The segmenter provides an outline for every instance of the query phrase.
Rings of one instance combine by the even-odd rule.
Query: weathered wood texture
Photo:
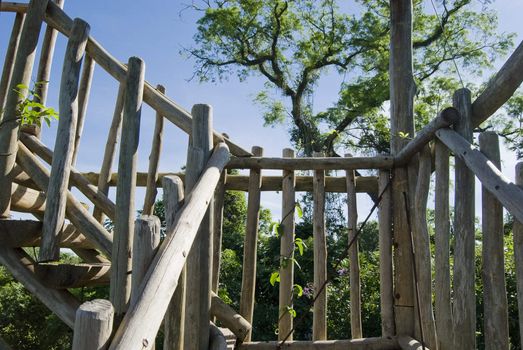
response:
[[[407,165],[415,154],[421,151],[424,146],[433,139],[437,130],[452,125],[458,121],[460,117],[458,111],[452,107],[448,107],[439,113],[435,119],[434,119],[421,130],[417,132],[415,137],[394,157],[394,162],[395,166],[403,166]]]
[[[145,81],[144,90],[144,102],[151,106],[157,112],[188,134],[192,132],[192,119],[191,114],[166,96],[155,89],[153,85]],[[87,52],[96,62],[101,67],[117,80],[121,83],[125,81],[127,69],[122,63],[117,60],[98,43],[94,38],[90,37],[87,46]],[[66,13],[53,3],[49,3],[45,17],[45,21],[68,37],[72,26],[72,20]],[[213,131],[213,142],[215,145],[221,142],[225,142],[229,147],[232,154],[242,157],[251,156],[251,154],[224,136],[220,133]]]
[[[293,341],[287,342],[280,347],[280,343],[275,341],[265,342],[253,342],[240,345],[239,350],[274,350],[283,349],[306,350],[358,350],[394,350],[398,349],[398,343],[396,339],[390,338],[365,338],[363,339],[339,340],[315,341],[317,342],[305,341]]]
[[[142,102],[145,66],[142,60],[136,57],[131,57],[128,62],[128,74],[125,89],[125,99],[123,111],[122,132],[118,171],[120,178],[116,193],[116,209],[112,257],[110,299],[115,309],[114,324],[118,325],[127,309],[131,290],[132,240],[132,232],[134,231],[136,166],[139,137]]]
[[[10,247],[16,248],[23,247],[35,247],[39,246],[41,238],[42,222],[40,221],[28,220],[0,220],[0,244]],[[69,224],[70,225],[65,225],[59,236],[60,240],[60,246],[70,248],[86,248],[91,249],[95,246],[87,240],[73,225]]]
[[[79,288],[88,286],[91,287],[99,285],[108,285],[110,280],[110,263],[82,264],[67,264],[45,263],[40,263],[35,266],[35,272],[43,283],[45,285],[50,288],[57,289]]]
[[[109,184],[112,174],[112,166],[115,158],[117,139],[121,132],[122,118],[123,107],[125,95],[125,83],[120,83],[112,119],[111,126],[110,126],[104,151],[104,155],[99,175],[96,181],[91,180],[91,183],[96,184],[100,193],[107,195],[109,188]],[[95,206],[93,213],[94,218],[101,223],[104,221],[104,216],[100,207]]]
[[[43,215],[45,208],[46,197],[44,192],[37,191],[15,183],[13,183],[11,189],[11,204],[12,210],[20,212],[34,213],[38,213]]]
[[[313,341],[320,340],[327,340],[327,288],[322,288],[327,280],[327,251],[326,238],[325,215],[325,203],[326,199],[325,190],[325,170],[316,170],[313,174],[313,238],[314,242],[313,246],[314,286],[314,295],[315,299],[313,310]],[[315,153],[314,157],[322,157],[324,153]]]
[[[383,195],[379,206],[378,216],[379,232],[380,273],[380,305],[382,337],[387,337],[395,334],[394,316],[393,279],[392,256],[392,203],[390,179],[390,172],[387,170],[381,170],[379,173],[379,193]]]
[[[413,101],[416,88],[413,78],[412,55],[412,1],[402,1],[390,0],[391,20],[389,73],[390,77],[391,151],[392,155],[397,155],[409,140],[401,137],[401,133],[407,134],[410,138],[414,137]],[[409,178],[411,174],[407,174],[407,169],[397,167],[394,171],[393,190],[393,219],[395,243],[394,277],[395,281],[395,321],[397,334],[414,335],[414,315],[413,311],[414,301],[412,270],[412,263],[409,229],[407,222],[403,192],[409,192]]]
[[[76,318],[74,330],[73,345],[72,350],[103,350],[108,348],[113,326],[114,308],[108,300],[96,299],[83,303],[76,312]]]
[[[509,349],[509,336],[507,292],[505,278],[503,208],[501,204],[487,188],[482,187],[482,196],[482,268],[484,311],[484,324],[485,350],[500,350]],[[481,151],[497,168],[501,167],[499,140],[496,132],[484,132],[479,135],[479,145]]]
[[[438,345],[437,349],[444,350],[454,350],[454,333],[451,304],[450,258],[450,225],[449,184],[449,157],[450,153],[447,147],[438,140],[436,140],[435,147],[435,221],[435,308],[435,314]]]
[[[17,112],[17,105],[23,99],[16,90],[18,84],[30,85],[32,70],[35,58],[37,43],[48,0],[32,0],[29,4],[26,17],[23,25],[10,82],[3,112],[2,124],[0,126],[0,152],[3,156],[0,157],[0,188],[5,189],[10,189],[12,182],[11,172],[15,162],[18,144],[17,142],[19,126]],[[10,190],[0,191],[0,218],[8,218],[10,207]],[[23,91],[22,96],[27,95],[28,91]]]
[[[5,12],[26,13],[28,8],[28,4],[27,3],[9,2],[5,2],[3,1],[0,5],[0,11]]]
[[[512,54],[503,66],[489,82],[485,89],[472,104],[472,127],[476,127],[496,112],[514,93],[521,84],[523,80],[523,51],[523,42],[521,42],[517,48]]]
[[[447,129],[442,129],[437,132],[437,136],[447,147],[451,149],[454,153],[473,173],[480,181],[502,204],[513,216],[519,220],[523,220],[523,206],[520,204],[523,203],[523,191],[506,177],[501,172],[496,166],[491,162],[475,147],[453,130]]]
[[[146,191],[143,208],[143,213],[147,215],[153,214],[154,210],[154,205],[157,193],[156,188],[156,184],[158,180],[158,173],[159,161],[162,148],[163,132],[163,126],[164,120],[163,116],[157,113],[155,120],[155,126],[153,134],[152,143],[149,159],[149,166],[148,170]],[[166,89],[161,85],[157,85],[157,90],[164,94]]]
[[[220,174],[229,158],[228,147],[224,144],[218,144],[202,175],[186,199],[184,204],[176,218],[173,228],[166,234],[166,238],[163,242],[150,267],[140,288],[140,298],[136,304],[131,305],[122,323],[118,329],[111,345],[111,349],[141,349],[143,339],[151,341],[160,327],[163,317],[173,294],[176,288],[181,271],[187,259],[187,254],[194,242],[200,223],[205,215],[208,205],[213,197],[215,188],[220,178]],[[144,319],[148,320],[145,324]]]
[[[223,228],[223,221],[225,193],[225,184],[227,180],[227,173],[223,172],[215,193],[214,200],[214,221],[213,242],[212,283],[211,288],[213,292],[217,293],[219,288],[219,279],[220,275],[222,242]]]
[[[83,176],[80,172],[73,167],[70,167],[70,177],[69,182],[79,190],[91,201],[96,205],[98,205],[111,220],[115,220],[115,210],[116,212],[115,204],[103,193],[95,186],[90,183],[88,179]],[[20,139],[28,149],[48,163],[48,164],[52,164],[54,153],[48,148],[35,136],[27,134],[21,134]]]
[[[348,224],[347,226],[348,234],[348,243],[353,242],[349,249],[349,269],[350,291],[350,310],[351,338],[356,339],[363,338],[361,311],[361,286],[360,275],[359,252],[359,245],[356,235],[358,227],[357,226],[358,215],[357,208],[357,200],[354,181],[355,177],[354,170],[346,170],[347,192]],[[351,157],[351,155],[347,153],[346,157]]]
[[[222,332],[215,324],[211,322],[210,324],[209,333],[209,350],[227,350],[227,340]]]
[[[513,230],[514,252],[515,264],[516,270],[517,292],[518,314],[519,320],[523,320],[523,220],[515,218],[514,223]],[[518,162],[515,169],[515,181],[517,186],[521,189],[523,189],[523,162]],[[520,345],[523,344],[523,322],[519,322]]]
[[[77,18],[74,22],[71,34],[69,38],[64,59],[59,99],[59,110],[60,116],[55,144],[49,182],[47,190],[47,202],[43,221],[42,240],[39,255],[40,261],[49,261],[58,260],[60,251],[58,237],[64,223],[71,164],[73,155],[75,133],[78,115],[78,89],[81,65],[90,28],[86,22]]]
[[[68,191],[67,198],[66,217],[89,239],[107,256],[111,256],[112,244],[112,237],[102,225],[96,221],[82,204]],[[33,179],[40,189],[44,190],[47,188],[49,180],[49,172],[24,145],[20,142],[17,157],[17,162]]]
[[[87,110],[95,65],[94,60],[90,56],[86,55],[84,60],[81,78],[79,85],[78,100],[78,115],[76,128],[74,138],[74,145],[73,150],[72,165],[74,166],[76,163],[78,155],[81,137],[83,131]]]
[[[474,222],[475,218],[474,205],[475,181],[474,174],[460,156],[463,154],[450,147],[457,156],[455,162],[455,192],[454,225],[455,239],[454,262],[454,300],[453,307],[454,329],[459,331],[459,336],[455,336],[456,348],[463,349],[475,349],[476,344],[475,339],[476,324],[474,275],[475,275],[474,257],[475,253],[475,237]],[[458,109],[461,115],[461,119],[455,126],[456,131],[468,142],[472,142],[470,91],[466,89],[461,89],[455,92],[453,99],[454,107]]]
[[[359,193],[367,193],[377,195],[378,191],[378,184],[376,176],[357,176],[355,180],[356,182],[356,191]],[[230,190],[243,191],[247,192],[249,188],[249,176],[241,175],[227,175],[227,180],[225,183],[225,189]],[[344,176],[325,176],[325,192],[331,192],[346,193],[346,180]],[[260,191],[282,191],[282,176],[262,176]],[[296,192],[313,192],[313,176],[295,176],[296,184]],[[156,184],[157,188],[161,186],[163,177],[173,175],[180,177],[183,181],[185,175],[181,173],[159,173]],[[88,178],[90,182],[94,184],[98,183],[100,176],[98,173],[89,172],[81,174],[85,177]],[[147,173],[137,172],[137,186],[146,187]],[[108,183],[109,186],[115,186],[117,183],[118,174],[112,174]]]
[[[227,166],[228,169],[247,169],[252,168],[273,169],[296,170],[333,170],[356,169],[370,169],[391,168],[394,162],[394,158],[389,156],[377,156],[373,157],[334,158],[327,157],[325,158],[298,158],[292,159],[263,157],[250,157],[246,158],[236,157],[232,158]]]
[[[426,214],[428,197],[430,186],[430,180],[432,169],[432,161],[430,148],[427,144],[420,152],[419,163],[419,169],[416,189],[416,193],[414,198],[413,233],[413,239],[415,255],[415,261],[417,272],[417,283],[419,299],[419,309],[421,317],[421,325],[423,332],[425,344],[430,348],[437,349],[437,340],[433,308],[432,305],[432,276],[431,261],[430,240]]]
[[[25,14],[21,13],[16,13],[14,22],[6,52],[1,76],[0,77],[0,111],[4,110],[4,105],[7,93],[7,90],[10,83],[13,70],[14,66],[14,60],[17,53],[21,35],[21,29],[25,18]],[[4,114],[0,114],[0,121],[2,118]]]
[[[165,315],[164,330],[164,350],[182,350],[184,342],[185,316],[186,274],[186,267],[184,266],[181,273],[173,296]],[[163,178],[163,197],[165,216],[166,228],[166,232],[171,232],[175,222],[175,218],[184,202],[184,193],[183,184],[180,178],[176,176],[167,176]]]
[[[149,215],[140,215],[140,217],[136,219],[134,232],[133,243],[132,270],[131,303],[134,304],[140,296],[139,293],[140,285],[154,256],[158,249],[160,242],[160,221],[157,216]]]
[[[223,326],[231,330],[237,337],[240,341],[244,341],[250,333],[252,326],[250,322],[249,322],[243,317],[222,300],[220,297],[213,292],[211,294],[211,315],[215,317]]]
[[[293,306],[293,302],[294,264],[293,260],[294,256],[294,238],[295,220],[294,216],[295,210],[295,179],[293,170],[283,170],[282,193],[282,216],[281,225],[283,229],[280,238],[280,272],[278,318],[278,339],[282,340],[287,337],[293,326],[293,319],[289,311]],[[283,157],[288,158],[294,158],[294,151],[291,149],[283,149]],[[291,341],[293,337],[292,333],[287,339]]]
[[[431,350],[424,344],[423,344],[419,341],[408,336],[399,336],[397,341],[399,346],[401,350]]]
[[[74,325],[75,313],[80,304],[76,298],[68,292],[51,289],[45,286],[36,276],[34,272],[34,267],[35,263],[22,249],[14,248],[9,248],[2,245],[0,248],[0,264],[7,268],[14,278],[19,282],[31,293],[35,296],[61,319],[66,324],[72,329]]]
[[[189,253],[186,266],[187,273],[186,286],[186,308],[185,312],[186,322],[191,327],[185,327],[184,342],[184,349],[191,350],[203,350],[208,348],[209,330],[208,326],[210,318],[210,296],[212,273],[212,237],[213,223],[212,218],[213,210],[213,200],[208,205],[207,211],[201,223],[197,237]],[[212,147],[212,109],[210,105],[198,104],[192,108],[193,123],[191,139],[189,145],[186,175],[185,192],[189,193],[199,177],[211,153]]]
[[[253,323],[253,318],[255,299],[256,275],[257,250],[258,238],[258,230],[260,203],[261,169],[250,169],[250,176],[247,209],[247,218],[244,245],[242,280],[240,306],[240,313],[249,323]],[[254,146],[251,151],[255,157],[260,157],[263,155],[263,148]],[[250,331],[245,340],[247,342],[251,341],[251,334]]]

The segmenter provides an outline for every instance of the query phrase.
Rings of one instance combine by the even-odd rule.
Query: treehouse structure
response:
[[[250,153],[212,128],[212,107],[196,104],[189,113],[166,96],[161,86],[155,87],[144,80],[144,63],[134,56],[125,64],[117,60],[89,34],[89,25],[81,19],[71,19],[61,8],[61,1],[33,0],[29,4],[0,2],[0,11],[13,13],[14,23],[0,83],[0,105],[4,110],[0,131],[0,263],[74,331],[73,349],[152,349],[158,329],[164,327],[166,349],[364,349],[474,349],[476,332],[474,273],[475,229],[474,186],[476,177],[482,183],[483,269],[485,316],[485,340],[488,349],[509,349],[507,298],[504,279],[503,207],[515,217],[514,231],[519,313],[523,312],[523,163],[516,167],[516,183],[512,183],[500,171],[500,155],[497,135],[489,131],[479,135],[479,149],[473,145],[473,130],[505,103],[523,81],[523,46],[521,44],[475,102],[466,88],[455,92],[454,107],[443,110],[422,130],[414,129],[410,1],[391,0],[391,154],[371,157],[326,158],[320,154],[307,158],[295,158],[293,150],[285,149],[281,158],[263,157],[263,148],[253,147]],[[294,253],[294,216],[296,192],[312,192],[314,207],[314,292],[312,340],[292,339],[296,320],[289,311],[293,303],[293,264],[282,264],[279,274],[279,333],[272,342],[257,342],[251,335],[256,295],[257,236],[261,191],[282,191],[281,259],[291,259]],[[350,312],[352,339],[329,339],[327,332],[327,257],[324,210],[326,192],[347,193],[351,305]],[[68,37],[60,85],[58,135],[53,150],[41,142],[37,128],[20,125],[17,107],[24,98],[14,90],[18,84],[30,85],[39,35],[46,29],[35,81],[48,81],[56,35]],[[378,209],[379,229],[381,337],[366,338],[362,324],[357,235],[357,192],[368,193]],[[224,192],[232,189],[248,192],[248,215],[246,225],[240,310],[234,310],[217,296]],[[75,167],[95,63],[120,83],[101,169],[96,173],[80,173]],[[164,122],[172,123],[189,135],[186,174],[158,174]],[[157,112],[148,173],[138,173],[136,163],[140,123],[152,123],[141,119],[141,104],[147,104]],[[110,300],[92,300],[82,304],[67,289],[110,283]],[[432,262],[426,215],[431,173],[435,171],[435,258]],[[454,247],[450,256],[449,157],[455,156]],[[163,188],[167,227],[165,240],[160,244],[159,220],[152,215],[158,186]],[[83,261],[82,265],[58,263],[60,248],[71,248]],[[135,191],[138,185],[146,188],[142,215],[136,219]],[[31,213],[35,220],[12,220],[11,212]],[[38,261],[32,260],[23,247],[39,247]],[[248,169],[251,174],[227,176],[225,169]],[[377,169],[376,176],[355,176],[357,169]],[[120,142],[117,172],[112,173],[116,142]],[[48,86],[38,86],[40,102],[45,104]],[[264,176],[265,169],[282,170],[282,176]],[[105,217],[115,222],[112,234],[103,225]],[[343,177],[325,176],[328,170],[346,171]],[[75,189],[88,199],[85,205],[70,191]],[[110,186],[116,186],[115,202],[107,196]],[[312,170],[312,176],[296,176],[296,170]],[[451,286],[450,260],[454,260],[452,290]],[[397,137],[402,133],[415,135],[409,139]]]

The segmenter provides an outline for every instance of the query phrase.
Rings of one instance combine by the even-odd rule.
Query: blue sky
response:
[[[179,55],[181,48],[192,46],[198,13],[185,10],[180,17],[185,1],[151,0],[126,0],[65,0],[65,11],[72,17],[79,17],[91,24],[91,34],[114,56],[124,63],[131,56],[140,56],[146,62],[146,79],[153,84],[160,83],[165,86],[169,96],[188,110],[196,103],[208,103],[214,107],[214,125],[218,131],[227,132],[232,139],[248,150],[254,145],[265,147],[265,156],[280,156],[282,148],[289,146],[285,125],[275,128],[264,128],[260,108],[252,103],[253,96],[264,86],[262,79],[250,78],[241,84],[234,77],[227,82],[215,84],[201,84],[196,81],[186,81],[192,76],[193,62]],[[84,133],[82,138],[78,168],[85,171],[98,171],[112,114],[117,88],[115,80],[97,66],[95,73]],[[160,167],[162,171],[177,171],[185,161],[187,137],[171,125],[166,126],[164,148]],[[500,32],[517,32],[516,45],[523,39],[523,29],[520,18],[523,11],[523,0],[497,0],[491,5],[499,11]],[[154,112],[145,106],[142,118],[139,163],[140,171],[146,171],[148,155],[154,123]],[[315,105],[319,108],[327,107],[336,100],[338,91],[337,77],[329,77],[321,81],[314,98]],[[56,107],[63,52],[66,42],[60,34],[57,47],[51,81],[51,91],[48,105]],[[2,63],[14,15],[9,13],[0,13],[0,57]],[[54,142],[54,128],[44,131],[44,142],[52,148]],[[507,155],[505,163],[509,168],[504,172],[512,178],[514,158]],[[504,62],[504,58],[495,64],[497,68]]]

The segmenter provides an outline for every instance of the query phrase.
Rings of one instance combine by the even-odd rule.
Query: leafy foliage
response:
[[[39,102],[41,98],[36,92],[37,86],[46,84],[49,82],[35,82],[33,89],[23,84],[18,84],[15,91],[16,91],[20,99],[20,101],[17,106],[16,112],[16,116],[21,126],[26,125],[34,125],[41,127],[42,119],[49,127],[52,119],[58,120],[58,113],[52,108],[46,106]]]

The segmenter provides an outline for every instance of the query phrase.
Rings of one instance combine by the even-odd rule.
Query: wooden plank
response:
[[[420,152],[418,177],[414,199],[413,232],[413,247],[415,254],[415,260],[417,275],[417,290],[419,298],[419,308],[423,338],[425,345],[430,348],[437,349],[437,340],[433,308],[432,305],[432,274],[431,261],[430,240],[426,216],[428,196],[430,187],[430,181],[432,170],[432,160],[430,148],[427,144]]]
[[[280,239],[280,271],[278,319],[278,339],[282,340],[287,337],[293,326],[293,319],[289,310],[293,305],[294,264],[293,260],[294,256],[294,238],[295,220],[294,216],[296,203],[295,198],[295,179],[293,170],[284,170],[282,184],[282,221],[281,219],[282,233]],[[283,158],[294,158],[294,150],[286,148],[282,151]],[[292,333],[287,339],[291,341],[293,337]]]
[[[154,205],[157,193],[156,188],[156,183],[158,180],[158,172],[159,160],[161,152],[163,135],[163,116],[157,113],[156,116],[151,149],[149,157],[149,166],[148,170],[146,191],[143,208],[143,214],[150,215],[154,213]],[[165,89],[162,85],[157,85],[157,88],[160,92],[165,93]]]
[[[509,333],[507,292],[505,278],[503,207],[500,202],[491,194],[487,188],[483,187],[482,192],[482,265],[484,320],[485,349],[494,350],[509,349]],[[487,131],[479,134],[479,145],[481,151],[497,168],[501,168],[500,152],[498,135],[494,132]]]
[[[16,248],[23,247],[35,247],[39,246],[41,239],[42,221],[26,220],[0,220],[0,230],[2,233],[0,236],[0,244],[10,247]],[[65,225],[59,236],[61,247],[74,248],[82,248],[91,249],[95,246],[87,240],[85,236],[78,231],[73,225],[69,224],[70,225]]]
[[[211,201],[201,225],[196,239],[189,253],[186,266],[187,273],[186,286],[186,307],[185,311],[186,323],[189,327],[185,327],[184,342],[184,349],[191,350],[200,350],[207,349],[209,336],[209,320],[210,296],[212,273],[212,236],[213,224],[212,220],[213,208],[213,202]],[[191,140],[189,145],[186,175],[185,192],[189,193],[199,177],[212,151],[212,106],[197,103],[192,110],[193,121]]]
[[[0,81],[0,111],[3,111],[4,107],[5,100],[7,95],[7,90],[10,83],[13,70],[14,66],[14,60],[17,53],[21,35],[21,29],[25,18],[25,14],[21,13],[16,13],[16,14],[6,52],[1,76]],[[0,121],[3,115],[4,114],[0,114]]]
[[[321,350],[394,350],[398,349],[398,341],[394,338],[364,338],[362,339],[340,340],[314,341],[316,342],[306,341],[295,341],[287,342],[280,346],[280,343],[275,341],[263,342],[258,342],[244,343],[239,346],[239,350],[276,350],[283,349],[306,350],[313,350],[311,349]]]
[[[163,116],[188,134],[192,133],[191,118],[191,114],[166,96],[155,89],[150,83],[146,82],[144,86],[144,102],[151,106],[157,112]],[[102,47],[94,38],[90,37],[87,46],[87,53],[94,58],[98,64],[118,81],[123,82],[125,79],[127,68]],[[52,3],[49,3],[46,14],[46,21],[55,28],[68,37],[72,24],[72,19],[62,10]],[[249,157],[251,154],[224,136],[220,133],[213,131],[213,141],[214,145],[224,141],[230,148],[232,154],[241,157]]]
[[[454,276],[453,280],[454,294],[453,313],[454,329],[459,331],[459,336],[455,336],[456,348],[463,349],[475,349],[476,345],[475,336],[476,326],[475,297],[475,267],[474,263],[475,247],[475,237],[474,222],[475,218],[474,203],[474,187],[475,183],[474,174],[467,166],[463,159],[459,156],[461,152],[455,153],[456,157],[455,164],[455,196],[454,219],[455,246],[454,253]],[[470,91],[466,89],[461,89],[455,92],[453,99],[454,105],[459,111],[461,115],[461,119],[455,126],[456,131],[468,141],[472,142]],[[447,142],[441,140],[448,146]]]
[[[195,240],[200,223],[206,214],[208,205],[212,198],[221,173],[229,158],[228,147],[224,144],[220,144],[215,149],[202,175],[186,199],[184,204],[176,218],[173,228],[168,232],[141,285],[140,299],[131,306],[122,323],[116,333],[110,349],[124,349],[128,350],[141,349],[143,340],[151,341],[155,336],[161,324],[163,316],[174,293],[183,267],[187,259],[187,254]],[[146,318],[147,322],[143,322]]]
[[[4,1],[0,3],[0,11],[5,12],[7,12],[26,13],[28,8],[28,4],[27,3],[9,2],[4,2]]]
[[[105,228],[96,221],[82,204],[68,191],[67,199],[66,216],[86,237],[92,241],[101,252],[108,256],[111,256],[112,244],[112,238]],[[49,172],[24,145],[20,142],[17,157],[17,162],[32,178],[41,189],[46,189],[49,181]]]
[[[2,245],[0,248],[0,262],[13,276],[20,283],[31,293],[36,297],[53,312],[67,325],[71,328],[74,328],[75,313],[80,304],[78,300],[73,295],[66,291],[55,290],[47,287],[37,278],[34,272],[34,267],[35,263],[22,249],[16,248],[9,248]]]
[[[117,139],[121,132],[122,118],[123,107],[125,96],[125,83],[120,83],[119,87],[111,124],[107,138],[104,154],[99,176],[96,181],[91,180],[91,183],[96,184],[99,192],[107,196],[109,189],[109,183],[112,173],[112,166],[115,158]],[[94,218],[99,222],[103,224],[104,218],[102,210],[99,206],[95,206],[93,213]]]
[[[316,170],[313,174],[313,238],[314,242],[313,246],[314,286],[314,296],[315,300],[313,308],[313,341],[320,340],[327,340],[327,287],[322,288],[327,281],[327,251],[326,238],[325,215],[325,170]],[[321,157],[325,154],[315,152],[314,157]]]
[[[240,342],[243,342],[250,333],[252,326],[243,316],[238,313],[222,300],[216,293],[212,292],[211,295],[211,307],[210,311],[212,316],[216,317],[217,320],[226,328],[232,331],[236,336]]]
[[[401,134],[407,134],[410,139],[415,136],[413,111],[414,107],[414,97],[416,89],[413,77],[412,48],[412,2],[390,0],[390,6],[391,16],[389,73],[390,77],[391,153],[396,156],[408,142],[408,138],[404,138]],[[409,184],[412,185],[411,175],[405,168],[396,168],[394,172],[393,189],[393,218],[395,246],[394,262],[395,306],[394,314],[397,334],[414,335],[414,303],[411,248],[410,233],[405,212],[406,208],[404,200],[403,192],[409,193]]]
[[[243,267],[242,274],[241,294],[240,303],[240,313],[249,323],[253,324],[253,317],[255,300],[256,278],[256,269],[259,219],[260,203],[261,169],[250,169],[250,176],[247,209],[247,218],[244,242]],[[263,156],[263,148],[254,146],[251,151],[255,157],[259,157]],[[250,331],[245,338],[245,342],[250,342],[252,335]]]
[[[186,283],[186,267],[184,266],[180,275],[176,289],[165,314],[164,331],[164,350],[182,350],[184,343],[185,315]],[[166,232],[171,232],[174,225],[176,216],[183,205],[184,201],[184,190],[182,181],[179,177],[173,176],[167,176],[163,178],[163,198],[166,227]]]
[[[485,89],[476,99],[472,105],[472,127],[476,127],[486,120],[498,110],[514,93],[521,84],[523,80],[523,43],[522,41],[503,66],[489,82]]]
[[[75,134],[73,152],[72,163],[73,167],[76,163],[79,150],[80,141],[83,130],[90,94],[90,92],[95,65],[94,60],[90,56],[86,55],[84,61],[82,73],[80,82],[79,86],[78,101],[78,116],[76,129]]]
[[[91,201],[96,205],[98,205],[111,220],[115,220],[115,210],[116,212],[115,204],[104,194],[77,170],[73,166],[70,169],[70,183],[74,186]],[[49,164],[52,164],[54,153],[41,142],[36,136],[25,134],[21,134],[20,139],[28,149],[37,155],[42,159]]]
[[[227,173],[223,172],[215,193],[214,200],[214,221],[213,244],[213,260],[212,265],[213,269],[212,276],[212,283],[211,288],[213,292],[218,293],[221,262],[222,239],[223,231],[223,220],[224,208],[225,190],[225,186],[227,179]]]
[[[436,328],[438,337],[438,349],[443,350],[454,350],[454,333],[452,316],[451,299],[450,260],[450,216],[449,193],[449,157],[450,153],[447,147],[438,140],[436,140],[435,147],[435,232],[435,309]]]
[[[131,57],[128,62],[129,69],[125,87],[125,99],[123,111],[122,132],[122,141],[120,149],[118,172],[120,176],[116,194],[116,211],[113,236],[113,242],[110,299],[115,309],[114,322],[117,327],[128,307],[131,289],[132,249],[132,232],[134,231],[135,199],[136,166],[139,138],[145,65],[141,58]]]
[[[87,287],[91,287],[101,285],[108,285],[110,281],[110,263],[86,264],[76,264],[38,263],[35,267],[35,272],[43,283],[49,288],[58,289],[63,289]]]
[[[44,192],[37,191],[15,183],[13,183],[11,189],[11,202],[12,210],[20,212],[33,213],[38,213],[43,215],[45,208],[46,197]]]
[[[78,88],[81,65],[90,28],[86,22],[80,19],[75,19],[70,37],[67,46],[64,61],[60,88],[59,107],[60,116],[57,133],[60,136],[56,138],[49,182],[47,190],[47,203],[43,222],[42,241],[39,253],[39,261],[49,261],[58,260],[60,251],[57,237],[64,223],[68,188],[74,143],[74,137],[78,115]]]
[[[356,176],[356,189],[357,193],[367,193],[378,196],[378,182],[376,176]],[[249,184],[249,176],[241,175],[227,175],[227,180],[225,184],[225,190],[246,191],[247,193]],[[325,176],[325,192],[331,192],[346,193],[346,180],[344,176]],[[260,188],[261,191],[282,191],[282,176],[262,176],[262,184]],[[313,192],[313,176],[295,176],[297,192]],[[181,173],[159,173],[156,185],[158,187],[162,186],[162,181],[163,177],[173,175],[177,176],[184,180],[185,175]],[[137,172],[137,186],[142,187],[146,187],[147,173],[141,172]],[[92,183],[96,184],[101,176],[97,173],[90,172],[81,174]],[[108,186],[115,186],[117,183],[118,174],[113,173],[108,181]]]
[[[393,304],[394,306],[393,289],[392,247],[392,208],[391,187],[389,184],[390,180],[390,172],[382,169],[379,173],[379,193],[383,195],[378,207],[379,241],[380,265],[380,306],[382,337],[392,336],[395,334],[394,315]]]
[[[351,338],[356,339],[363,338],[361,312],[361,286],[360,275],[359,252],[359,245],[356,238],[358,214],[357,209],[357,202],[354,179],[355,177],[354,170],[346,170],[347,192],[348,218],[348,223],[347,227],[348,231],[348,242],[353,242],[351,247],[349,249],[349,270],[350,288],[350,300]],[[349,153],[345,157],[352,157]]]
[[[76,313],[73,342],[72,347],[73,350],[84,350],[97,349],[102,350],[107,349],[112,332],[113,325],[114,309],[111,303],[108,300],[96,299],[84,303],[80,306]]]
[[[335,158],[328,157],[316,158],[307,158],[309,157],[290,159],[283,158],[255,157],[244,158],[236,157],[232,158],[227,166],[228,169],[249,169],[253,168],[295,170],[333,170],[356,169],[387,169],[392,167],[394,162],[394,158],[389,156],[376,156],[372,157]]]
[[[11,172],[14,166],[18,145],[17,141],[19,126],[18,118],[16,110],[19,103],[23,97],[27,95],[28,91],[23,91],[22,96],[19,95],[17,85],[22,84],[29,86],[34,62],[39,35],[48,0],[31,0],[29,4],[26,17],[24,22],[7,95],[2,121],[0,128],[0,152],[3,156],[0,159],[0,188],[7,189],[11,187],[12,181]],[[0,218],[8,218],[10,207],[10,190],[0,191]]]
[[[514,220],[513,232],[514,254],[516,272],[517,294],[518,314],[519,320],[523,320],[523,221],[516,218]],[[517,162],[515,169],[515,181],[517,186],[521,189],[523,189],[523,162]],[[519,322],[520,345],[523,345],[523,322]]]
[[[139,297],[139,288],[152,260],[158,249],[160,242],[160,220],[155,216],[142,214],[135,222],[135,227],[133,241],[132,272],[131,303],[135,303]]]
[[[437,130],[452,125],[458,121],[460,117],[458,111],[452,107],[448,107],[439,113],[435,119],[430,122],[421,130],[417,132],[415,137],[395,156],[394,160],[395,166],[403,166],[407,165],[415,154],[421,151],[424,146],[434,138]]]

